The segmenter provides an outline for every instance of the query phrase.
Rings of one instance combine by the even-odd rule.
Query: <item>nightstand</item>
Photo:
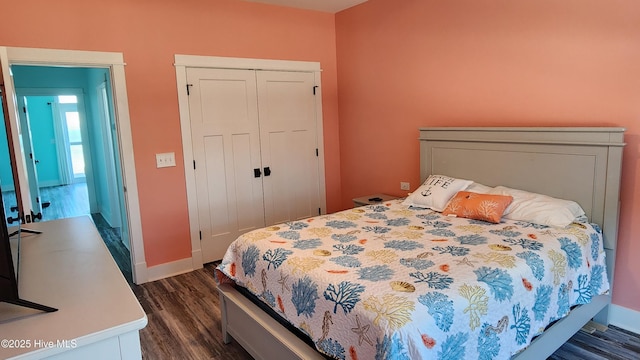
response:
[[[373,194],[360,197],[353,199],[354,206],[357,207],[361,206],[379,204],[385,201],[391,200],[398,199],[398,197],[385,194]],[[375,201],[375,198],[378,198],[382,200]]]

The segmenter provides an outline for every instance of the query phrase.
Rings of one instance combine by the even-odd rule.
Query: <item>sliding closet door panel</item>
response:
[[[202,251],[204,263],[221,259],[230,243],[243,233],[265,225],[263,203],[262,179],[254,177],[254,169],[261,168],[255,72],[246,70],[234,70],[189,68],[186,72],[190,90],[189,101],[197,194],[198,198],[199,222],[202,239]]]
[[[317,142],[315,98],[313,93],[314,77],[312,73],[293,72],[257,71],[259,120],[260,124],[262,165],[271,169],[271,175],[264,178],[264,197],[266,223],[270,224],[300,219],[318,214],[319,204],[319,181],[318,158],[316,154]]]

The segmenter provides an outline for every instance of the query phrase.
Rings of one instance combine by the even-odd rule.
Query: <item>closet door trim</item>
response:
[[[324,215],[326,211],[325,169],[322,110],[321,66],[319,62],[263,59],[219,57],[175,54],[174,62],[179,106],[186,186],[189,216],[190,236],[192,248],[192,256],[191,260],[193,269],[202,268],[203,262],[200,240],[200,226],[198,218],[198,211],[196,185],[194,169],[194,160],[191,135],[191,121],[189,111],[187,68],[191,67],[229,69],[259,70],[313,72],[315,84],[316,120],[317,132],[320,211]]]
[[[199,67],[210,68],[233,69],[260,70],[272,70],[312,72],[321,72],[320,63],[316,62],[265,59],[239,58],[189,55],[181,55],[177,54],[175,57],[175,64],[176,68],[181,67]]]

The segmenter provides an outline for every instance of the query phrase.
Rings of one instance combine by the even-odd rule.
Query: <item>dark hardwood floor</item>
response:
[[[203,269],[141,285],[132,285],[133,290],[149,318],[148,324],[140,333],[143,359],[252,359],[252,357],[234,341],[227,345],[222,343],[221,338],[219,300],[213,275],[214,264],[207,264]],[[597,331],[592,334],[580,332],[575,335],[549,358],[553,360],[565,359],[572,360],[595,360],[610,359],[623,360],[640,359],[640,335],[632,333],[611,325],[605,332]]]
[[[250,355],[234,341],[230,344],[226,345],[222,343],[221,336],[219,300],[213,275],[213,266],[209,265],[201,269],[188,273],[137,286],[133,284],[132,288],[148,317],[148,325],[140,331],[140,336],[143,359],[252,359]]]
[[[91,214],[91,216],[97,229],[101,236],[113,258],[129,284],[133,284],[133,280],[131,258],[130,252],[123,243],[117,229],[111,227],[101,214]]]
[[[68,185],[45,187],[39,188],[41,201],[43,205],[42,213],[42,217],[39,221],[45,221],[85,215],[90,213],[87,187],[86,183],[77,183]],[[17,204],[15,191],[3,191],[2,196],[7,216],[17,217],[17,212],[10,209]],[[17,224],[14,222],[13,227]]]
[[[636,360],[640,359],[640,335],[632,333],[623,329],[614,326],[610,326],[606,331],[596,331],[592,335],[581,331],[577,333],[566,343],[552,355],[549,359],[556,360],[589,360],[594,359]]]

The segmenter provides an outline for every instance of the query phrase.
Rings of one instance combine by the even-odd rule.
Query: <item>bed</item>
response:
[[[403,358],[545,358],[592,318],[606,325],[615,258],[621,161],[624,128],[425,128],[420,130],[420,180],[439,173],[455,179],[469,179],[490,187],[503,186],[575,201],[580,205],[589,221],[573,224],[562,230],[505,219],[496,224],[462,218],[445,217],[433,210],[413,208],[397,201],[273,226],[243,235],[231,245],[216,273],[219,281],[224,342],[233,337],[255,358]],[[235,278],[238,283],[309,337],[317,349],[311,347],[238,291],[237,285],[228,284],[224,275]],[[541,253],[551,254],[555,259],[540,261]],[[539,262],[551,264],[548,270],[540,270]],[[259,243],[267,244],[266,248],[257,249]],[[515,272],[505,276],[509,267]]]

